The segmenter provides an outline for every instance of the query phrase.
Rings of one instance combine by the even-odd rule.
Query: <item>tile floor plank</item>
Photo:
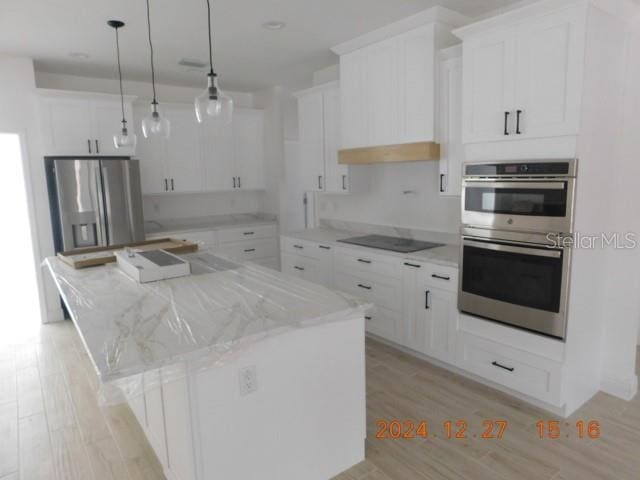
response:
[[[56,477],[54,467],[47,421],[44,413],[38,413],[19,420],[20,468],[20,480],[52,480]]]
[[[18,408],[16,403],[6,403],[0,406],[0,477],[17,472],[19,467],[18,456]]]

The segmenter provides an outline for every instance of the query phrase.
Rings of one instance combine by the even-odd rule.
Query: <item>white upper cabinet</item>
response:
[[[324,156],[324,130],[323,107],[323,90],[315,90],[298,96],[299,148],[301,176],[305,189],[315,191],[324,191],[323,181],[325,175]]]
[[[300,176],[305,189],[312,191],[322,191],[332,193],[347,193],[350,189],[349,166],[338,164],[338,151],[340,147],[340,91],[336,83],[331,83],[326,85],[317,87],[297,93],[298,104],[299,140]]]
[[[517,121],[517,109],[521,110],[520,117],[520,135],[524,137],[541,137],[563,135],[574,135],[578,133],[579,124],[585,30],[584,17],[575,9],[565,9],[522,24],[517,29],[517,62],[515,107]]]
[[[76,155],[80,156],[105,155],[132,156],[136,152],[131,148],[124,148],[116,149],[112,137],[120,131],[122,116],[120,98],[111,95],[91,94],[46,90],[40,90],[40,107],[42,122],[41,126],[46,155]],[[132,103],[132,97],[126,97],[125,102],[125,114],[131,128],[133,122]]]
[[[365,76],[363,84],[359,86],[365,92],[364,99],[366,110],[365,122],[367,127],[367,135],[366,146],[386,145],[398,143],[399,133],[400,104],[399,77],[398,65],[400,50],[397,38],[393,38],[388,40],[374,44],[364,50],[365,59]]]
[[[242,189],[265,189],[264,170],[264,130],[263,111],[243,108],[235,108],[232,124],[225,126],[214,126],[208,123],[198,124],[192,104],[161,104],[162,113],[171,121],[171,130],[169,139],[143,138],[138,121],[135,128],[138,135],[138,156],[141,166],[142,190],[144,194],[228,191]],[[148,105],[141,106],[135,110],[139,117],[148,111]]]
[[[514,88],[515,80],[514,29],[505,29],[475,38],[464,42],[463,65],[463,109],[464,141],[469,142],[486,140],[490,141],[508,139],[511,134],[510,121],[513,114]]]
[[[141,121],[136,121],[134,125],[129,127],[137,134],[137,153],[136,157],[139,161],[140,166],[141,186],[143,194],[153,194],[169,192],[169,183],[166,168],[166,140],[161,138],[153,138],[145,139],[142,132],[141,125]],[[139,105],[137,104],[134,109],[135,118],[142,119],[149,111],[148,105]]]
[[[460,196],[461,192],[462,172],[462,164],[464,156],[464,149],[462,141],[462,53],[460,45],[440,51],[441,60],[440,67],[440,130],[439,141],[440,145],[439,176],[439,191],[441,196]]]
[[[451,27],[465,24],[467,19],[456,13],[440,7],[435,7],[332,48],[340,57],[341,116],[342,149],[436,141],[437,133],[437,51],[457,42],[451,33]]]
[[[463,126],[463,142],[468,143],[487,142],[574,135],[578,134],[581,100],[585,42],[585,7],[575,6],[523,19],[519,22],[468,32],[464,28],[457,32],[464,39]]]
[[[169,182],[169,190],[175,192],[194,192],[203,190],[202,173],[200,157],[201,147],[199,132],[199,124],[194,113],[194,108],[190,105],[161,105],[162,112],[171,123],[169,139],[165,142],[166,150],[166,174]],[[155,139],[142,139],[142,141],[155,141]]]
[[[202,147],[201,154],[204,189],[208,191],[232,190],[236,185],[235,174],[233,170],[234,162],[234,143],[233,126],[231,125],[213,127],[212,125],[205,123],[200,126],[201,143]]]
[[[364,78],[365,56],[361,49],[356,51],[340,56],[340,83],[341,129],[341,148],[353,148],[365,146],[367,142],[367,124],[365,120],[366,112],[365,91],[363,90]]]
[[[265,188],[264,154],[264,118],[262,110],[244,109],[235,109],[233,122],[234,154],[234,162],[232,170],[236,177],[236,189],[259,190]]]

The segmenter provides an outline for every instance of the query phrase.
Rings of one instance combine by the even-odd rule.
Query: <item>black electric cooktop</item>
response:
[[[339,242],[351,244],[373,248],[403,253],[409,253],[432,248],[443,246],[443,244],[415,240],[411,239],[394,237],[380,235],[368,235],[364,236],[355,237],[339,240]]]

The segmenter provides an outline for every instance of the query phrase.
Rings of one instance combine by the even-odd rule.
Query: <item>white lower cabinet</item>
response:
[[[316,283],[327,285],[355,296],[375,306],[365,314],[365,326],[367,333],[402,346],[443,363],[454,366],[511,392],[516,392],[557,407],[562,407],[563,346],[560,342],[460,313],[457,306],[459,268],[427,262],[402,259],[395,255],[380,253],[365,248],[319,243],[283,236],[281,240],[282,256],[282,271]]]
[[[461,330],[458,335],[456,360],[457,366],[479,376],[508,388],[555,405],[561,405],[561,392],[562,364],[553,360],[505,345]]]
[[[203,248],[207,248],[238,261],[250,261],[275,270],[279,269],[278,246],[277,225],[270,224],[266,225],[226,228],[220,228],[213,230],[191,231],[184,232],[178,231],[155,234],[146,236],[147,240],[163,238],[173,238],[191,241],[197,243]]]
[[[457,270],[446,267],[434,266],[419,262],[403,262],[403,335],[401,344],[424,354],[445,362],[453,362],[455,358],[455,338],[457,326],[457,283],[455,279],[457,275]]]
[[[163,396],[161,385],[160,372],[157,370],[144,373],[144,398],[146,413],[146,426],[147,436],[154,451],[161,465],[166,469],[168,465],[168,459],[166,437],[164,422],[165,416]]]

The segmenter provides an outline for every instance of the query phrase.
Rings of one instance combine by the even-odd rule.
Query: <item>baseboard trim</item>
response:
[[[638,390],[638,379],[637,375],[624,379],[604,374],[601,383],[601,390],[604,392],[622,399],[628,401],[634,398]]]

